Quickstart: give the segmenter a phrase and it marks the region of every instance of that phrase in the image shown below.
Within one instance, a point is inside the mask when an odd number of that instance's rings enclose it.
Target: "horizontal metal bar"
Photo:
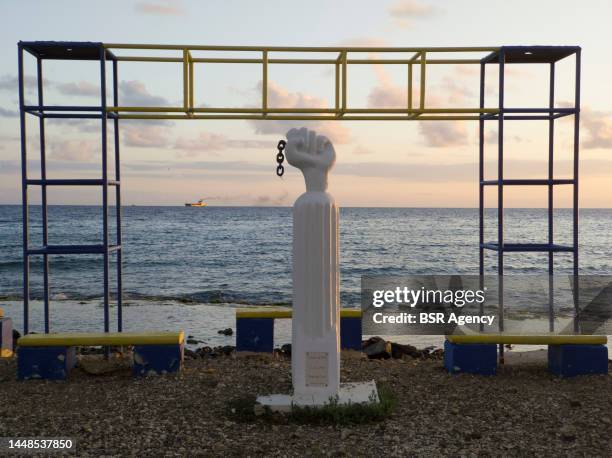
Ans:
[[[564,108],[560,107],[552,108],[510,108],[504,107],[504,113],[573,113],[577,111],[575,108]]]
[[[257,51],[280,52],[424,52],[493,52],[502,49],[499,47],[291,47],[269,46],[227,46],[205,45],[178,45],[156,44],[138,44],[116,43],[103,43],[104,48],[119,49],[137,49],[158,50],[221,51]]]
[[[263,60],[256,58],[192,58],[192,62],[197,63],[213,63],[236,64],[263,64]],[[117,61],[138,62],[173,63],[180,63],[184,60],[179,57],[159,57],[137,56],[118,56]],[[268,60],[268,64],[321,64],[334,65],[338,59],[296,59],[278,58]],[[347,59],[347,64],[366,64],[368,65],[379,64],[404,65],[415,62],[410,59]],[[431,65],[448,64],[480,64],[480,59],[429,59],[424,62]]]
[[[24,106],[25,111],[41,111],[45,112],[46,111],[103,111],[102,106],[45,106],[29,105]]]
[[[553,180],[545,179],[506,179],[502,180],[487,180],[481,181],[481,184],[485,186],[496,185],[502,184],[503,185],[545,185],[560,185],[573,184],[575,180],[571,179],[551,179]]]
[[[267,108],[265,111],[261,108],[236,108],[214,107],[207,107],[205,108],[194,108],[189,111],[196,113],[234,113],[239,114],[290,113],[316,113],[327,114],[331,113],[336,114],[342,113],[369,114],[395,113],[414,114],[442,114],[465,113],[469,114],[488,113],[494,114],[500,111],[495,108],[430,108],[422,109],[416,108],[412,109],[404,108],[348,108],[344,110],[333,108]],[[132,112],[155,113],[181,113],[186,110],[182,107],[153,107],[111,106],[106,108],[110,112]]]
[[[441,121],[458,120],[480,120],[480,115],[426,115],[422,116],[414,115],[397,116],[391,115],[387,116],[361,115],[329,116],[323,115],[319,116],[313,115],[267,115],[229,114],[225,115],[221,114],[206,115],[154,114],[119,114],[118,119],[160,119],[173,120],[188,119],[195,120],[199,119],[222,120],[292,120],[315,121],[340,120],[346,121],[379,120],[437,120]]]
[[[554,244],[549,244],[527,243],[522,244],[514,243],[504,243],[500,251],[498,243],[485,243],[480,245],[482,248],[496,251],[511,252],[573,252],[574,250],[573,246],[569,246]]]
[[[39,248],[27,249],[27,255],[42,255],[46,254],[50,255],[69,254],[104,254],[106,250],[104,245],[49,245]],[[109,245],[108,250],[110,252],[121,250],[121,245]]]
[[[28,185],[35,185],[58,186],[100,186],[104,185],[104,181],[101,179],[35,179],[28,179],[26,183]],[[120,185],[120,182],[115,180],[108,180],[108,186],[116,186]]]

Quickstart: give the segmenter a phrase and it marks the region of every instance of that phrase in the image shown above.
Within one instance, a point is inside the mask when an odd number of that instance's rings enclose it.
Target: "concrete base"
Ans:
[[[0,357],[9,357],[13,356],[13,329],[12,320],[9,318],[0,316]]]
[[[286,395],[279,394],[275,395],[261,396],[257,398],[255,409],[256,413],[262,412],[267,408],[274,412],[282,412],[287,413],[291,412],[293,406],[308,407],[322,407],[330,403],[330,399],[318,399],[314,396],[304,397],[297,397],[293,395]],[[380,399],[378,393],[374,380],[368,382],[354,383],[346,383],[340,384],[340,388],[337,400],[337,405],[342,405],[372,403],[379,403]]]

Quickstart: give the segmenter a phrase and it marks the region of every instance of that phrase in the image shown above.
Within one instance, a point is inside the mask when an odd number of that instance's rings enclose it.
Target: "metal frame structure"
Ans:
[[[505,252],[548,252],[548,270],[552,279],[554,252],[573,252],[573,273],[578,275],[578,181],[580,89],[580,47],[573,46],[432,47],[287,47],[167,45],[37,41],[18,43],[22,173],[24,284],[24,333],[29,333],[29,257],[43,255],[45,332],[50,332],[48,256],[55,254],[102,254],[104,265],[104,331],[110,331],[109,257],[114,251],[117,255],[117,330],[122,331],[120,150],[119,125],[121,119],[251,120],[382,121],[396,120],[423,121],[479,121],[479,273],[484,276],[484,249],[498,252],[497,273],[503,278]],[[45,118],[101,119],[102,173],[100,179],[46,179]],[[47,186],[102,186],[102,243],[98,245],[48,245]],[[218,64],[251,64],[261,66],[261,106],[255,108],[208,107],[196,105],[194,78],[196,67]],[[118,90],[118,67],[120,62],[151,62],[181,64],[183,106],[125,106],[120,104]],[[310,108],[274,107],[269,104],[269,65],[328,65],[334,68],[334,106]],[[541,179],[504,179],[504,122],[513,120],[546,120],[549,124],[548,177]],[[79,60],[100,62],[100,104],[93,106],[51,106],[43,104],[43,60]],[[548,190],[548,238],[546,243],[506,243],[504,239],[504,186],[546,186]],[[407,69],[406,98],[404,108],[357,108],[350,105],[347,91],[351,65],[398,65]],[[429,108],[426,98],[428,65],[472,64],[480,67],[479,107],[461,107]],[[505,107],[504,69],[507,64],[544,64],[550,67],[549,105],[541,108]],[[574,169],[572,179],[555,179],[553,174],[555,119],[574,115]],[[553,236],[553,188],[558,185],[573,185],[573,244],[569,246],[555,244]],[[573,108],[555,107],[555,63],[570,56],[576,57],[575,103]],[[29,179],[27,171],[26,114],[39,117],[41,180]],[[28,221],[28,188],[35,185],[41,186],[43,222],[42,247],[30,248]],[[498,122],[498,179],[486,180],[484,174],[484,129],[487,121]],[[486,186],[497,186],[498,201],[497,242],[484,242],[484,191]],[[24,50],[35,57],[37,66],[37,105],[25,105]],[[489,108],[485,104],[485,72],[487,65],[498,66],[498,102]],[[113,245],[109,239],[108,186],[115,186],[117,238]],[[110,118],[114,124],[115,180],[108,178],[107,122]],[[112,66],[112,106],[107,103],[107,62]],[[148,55],[124,54],[137,51]]]

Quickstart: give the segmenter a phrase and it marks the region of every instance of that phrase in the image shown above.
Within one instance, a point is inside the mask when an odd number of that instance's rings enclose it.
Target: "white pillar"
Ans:
[[[339,290],[338,225],[338,210],[333,197],[327,191],[327,175],[335,161],[335,152],[332,144],[326,137],[318,135],[313,131],[303,128],[290,130],[287,134],[286,156],[289,163],[302,171],[306,184],[306,192],[296,200],[293,210],[293,303],[292,336],[292,376],[295,402],[307,404],[321,404],[338,395],[340,384]]]

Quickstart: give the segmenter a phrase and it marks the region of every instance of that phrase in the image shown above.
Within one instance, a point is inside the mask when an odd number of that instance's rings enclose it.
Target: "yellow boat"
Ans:
[[[198,202],[194,203],[185,203],[185,206],[188,207],[204,207],[208,205],[202,200],[204,199],[200,199]]]

